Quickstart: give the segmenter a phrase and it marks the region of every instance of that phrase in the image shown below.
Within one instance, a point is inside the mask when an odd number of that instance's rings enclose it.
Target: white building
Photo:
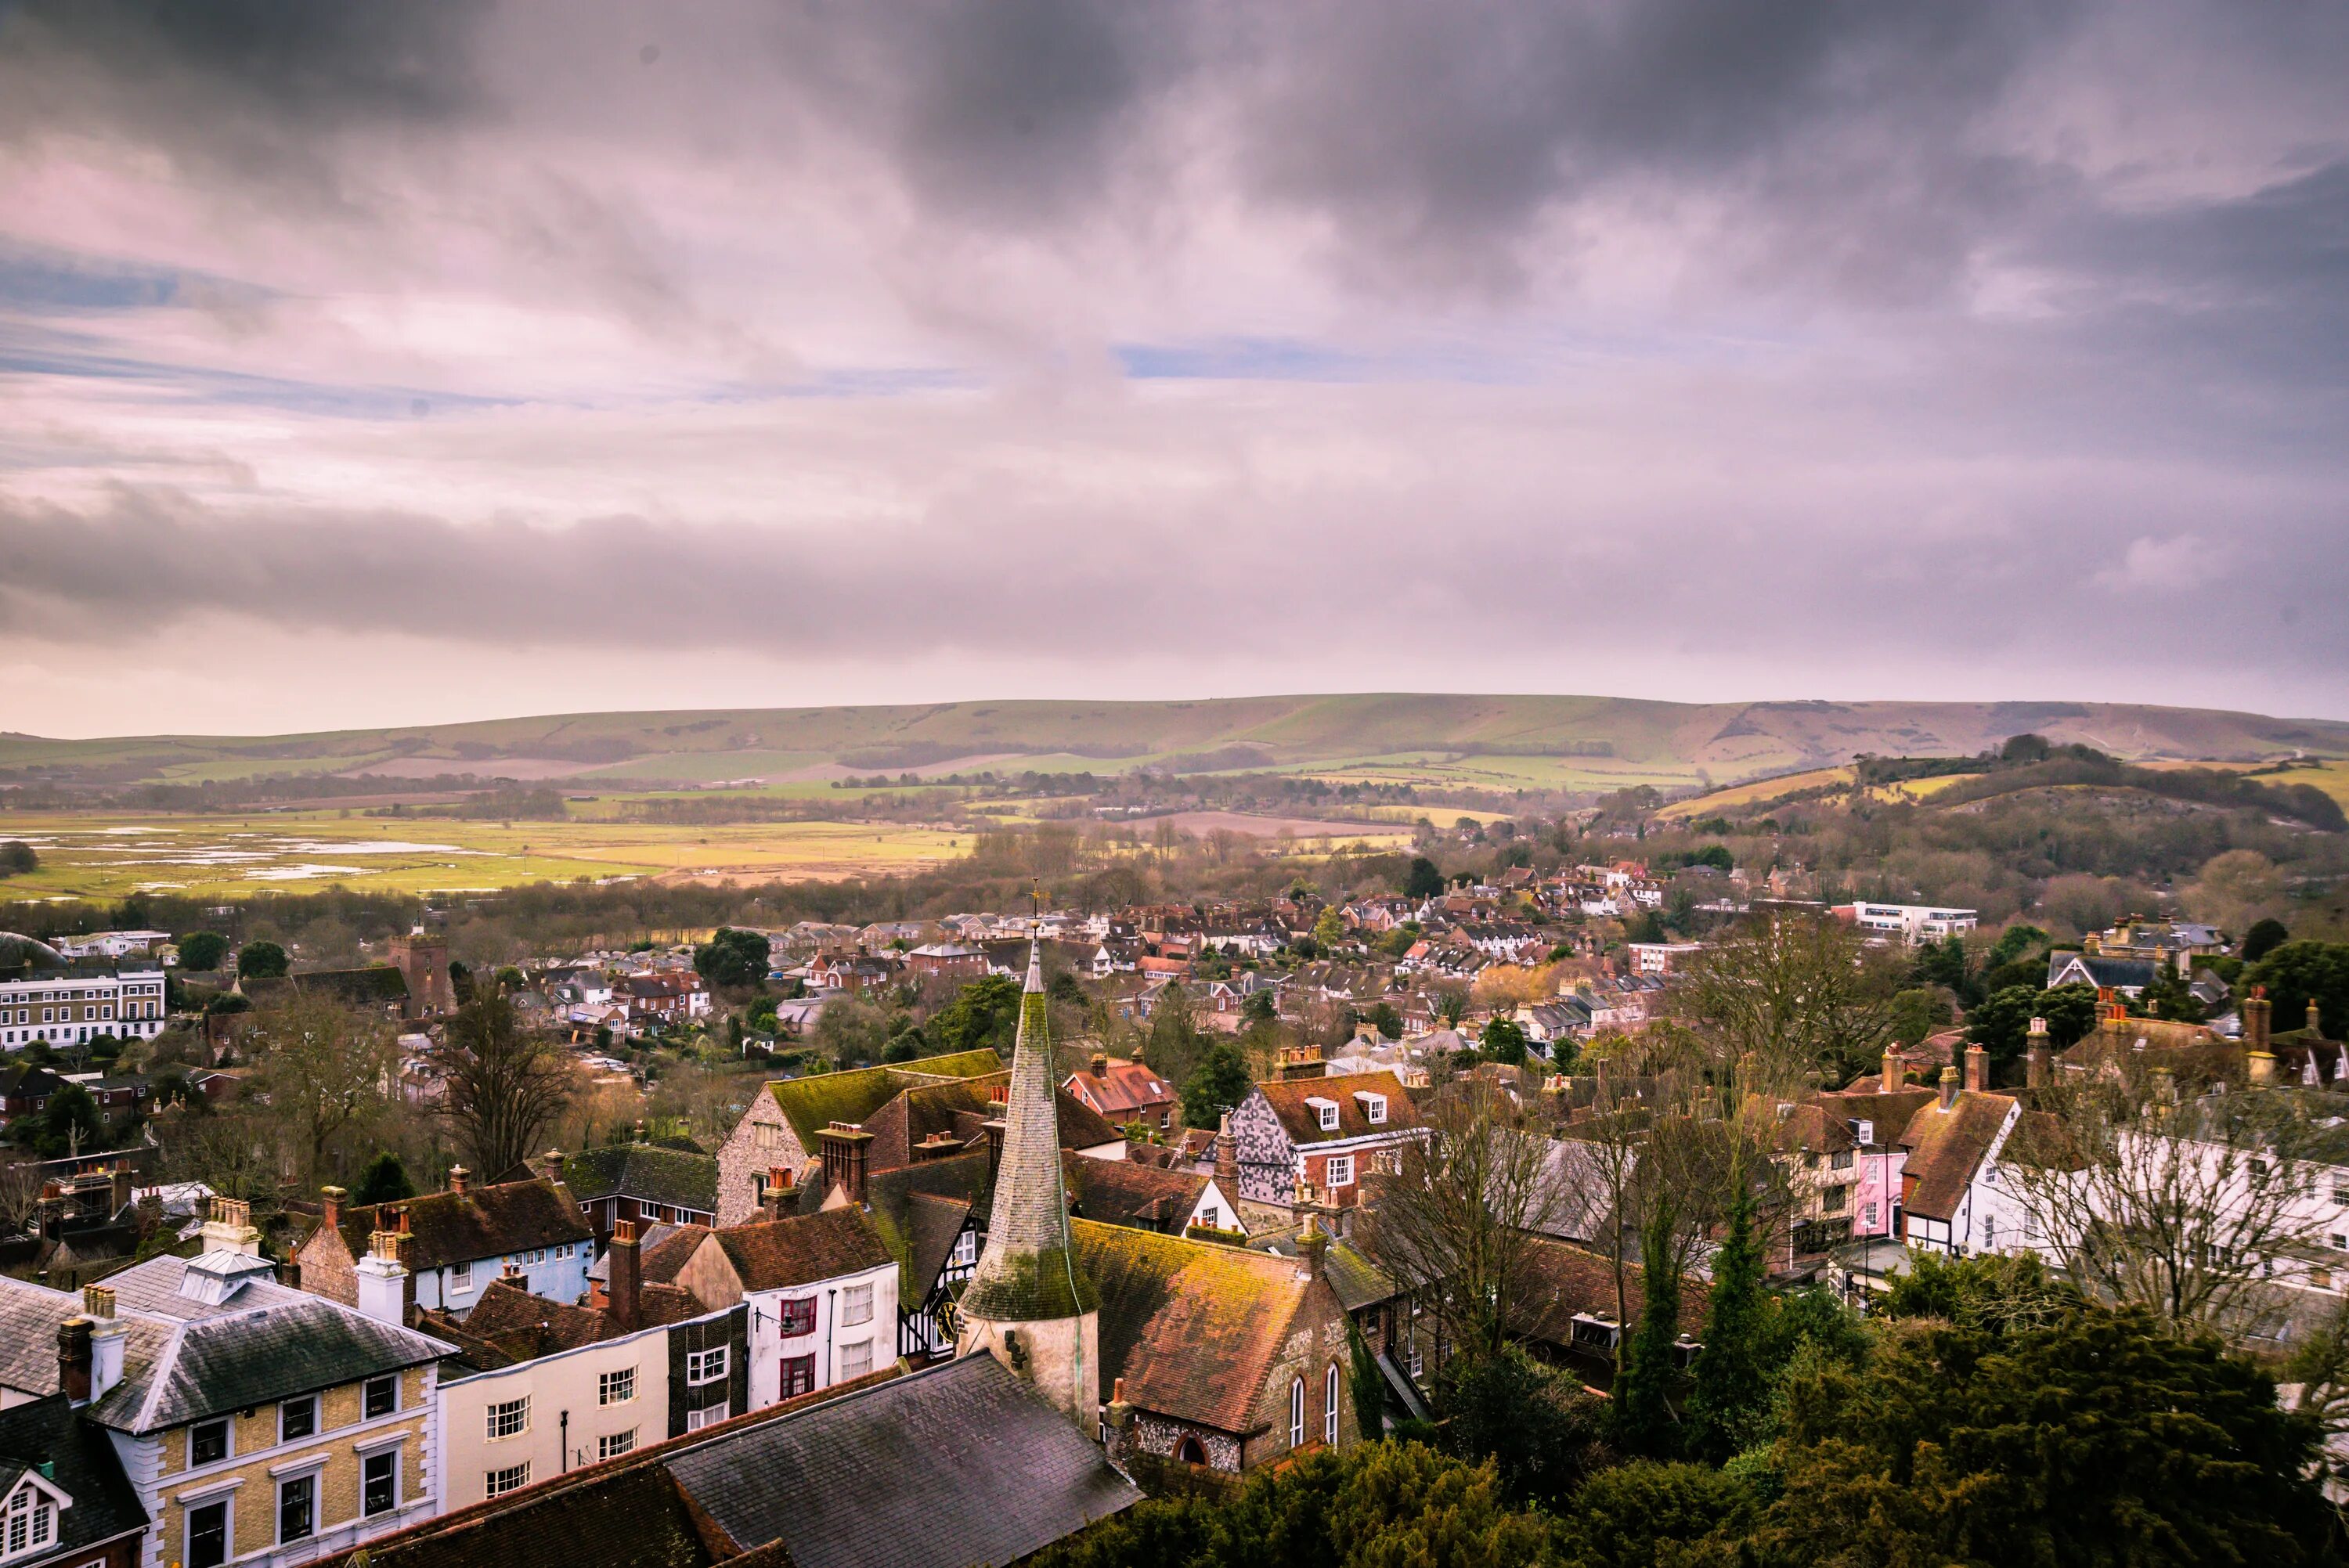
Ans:
[[[97,959],[116,960],[131,955],[147,956],[172,942],[171,933],[149,930],[125,930],[58,937],[53,944],[61,955],[70,960]]]
[[[0,1048],[18,1049],[40,1040],[56,1046],[84,1044],[103,1034],[124,1039],[148,1039],[160,1033],[165,1024],[164,976],[160,967],[141,966],[109,974],[51,973],[0,982]]]
[[[1964,908],[1873,903],[1862,901],[1837,909],[1862,930],[1899,935],[1910,945],[1922,941],[1939,941],[1950,935],[1973,930],[1978,923],[1978,911]]]

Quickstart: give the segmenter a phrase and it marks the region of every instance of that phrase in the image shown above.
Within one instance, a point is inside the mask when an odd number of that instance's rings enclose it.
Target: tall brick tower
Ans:
[[[1096,1429],[1099,1409],[1098,1294],[1077,1266],[1071,1240],[1058,1134],[1051,1049],[1039,948],[1033,939],[1004,1114],[1005,1128],[986,1248],[958,1305],[957,1354],[983,1348],[1036,1387],[1089,1434]]]
[[[456,1006],[449,973],[449,954],[446,940],[419,932],[391,938],[390,948],[392,962],[405,976],[409,997],[409,1017],[434,1017],[453,1012]]]

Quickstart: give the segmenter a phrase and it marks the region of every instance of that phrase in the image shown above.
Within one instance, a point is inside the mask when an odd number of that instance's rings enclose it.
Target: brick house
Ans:
[[[278,1284],[243,1203],[216,1199],[200,1257],[157,1256],[75,1295],[0,1278],[0,1389],[32,1399],[62,1394],[108,1434],[151,1531],[144,1561],[210,1568],[233,1561],[258,1568],[282,1568],[357,1544],[432,1515],[437,1501],[430,1470],[438,1363],[456,1347],[344,1305]]]
[[[1116,1127],[1139,1122],[1164,1130],[1171,1129],[1178,1098],[1174,1088],[1143,1062],[1112,1057],[1097,1051],[1084,1071],[1070,1075],[1061,1086],[1066,1093]]]
[[[1240,1202],[1283,1206],[1297,1202],[1301,1192],[1328,1206],[1347,1210],[1360,1203],[1362,1178],[1382,1162],[1392,1165],[1400,1143],[1424,1136],[1425,1123],[1392,1073],[1376,1071],[1322,1078],[1300,1078],[1257,1085],[1230,1116],[1236,1144]]]

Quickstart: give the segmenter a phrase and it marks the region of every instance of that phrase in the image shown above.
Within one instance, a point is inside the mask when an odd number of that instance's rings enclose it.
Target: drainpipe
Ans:
[[[562,1471],[566,1474],[572,1453],[567,1439],[568,1412],[566,1408],[559,1412],[559,1464]]]
[[[827,1290],[824,1358],[822,1381],[818,1387],[831,1387],[833,1380],[833,1343],[836,1323],[836,1303],[837,1286]]]

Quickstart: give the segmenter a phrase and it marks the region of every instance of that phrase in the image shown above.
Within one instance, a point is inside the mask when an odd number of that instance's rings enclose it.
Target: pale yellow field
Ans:
[[[730,877],[743,881],[832,879],[919,870],[969,852],[968,833],[924,827],[818,821],[699,827],[591,821],[498,822],[437,819],[349,817],[330,811],[210,818],[14,814],[0,819],[0,838],[26,841],[42,858],[39,871],[0,882],[0,898],[118,897],[142,891],[226,897],[336,886],[412,892],[494,888],[533,882],[632,877]]]

